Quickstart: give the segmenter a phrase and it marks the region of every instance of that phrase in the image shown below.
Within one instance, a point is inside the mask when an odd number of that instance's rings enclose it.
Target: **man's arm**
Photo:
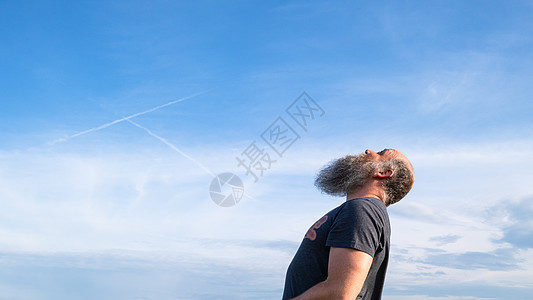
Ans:
[[[355,299],[360,292],[364,283],[373,260],[372,256],[364,252],[350,248],[345,248],[331,247],[328,265],[328,276],[326,280],[317,284],[302,294],[292,300],[323,299]]]

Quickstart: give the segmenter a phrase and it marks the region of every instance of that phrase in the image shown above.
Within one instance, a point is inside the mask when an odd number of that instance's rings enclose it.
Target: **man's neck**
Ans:
[[[370,197],[378,199],[385,203],[384,198],[383,192],[381,189],[377,189],[374,187],[369,186],[365,186],[361,188],[352,192],[347,195],[346,201],[351,200],[357,198],[361,198]]]

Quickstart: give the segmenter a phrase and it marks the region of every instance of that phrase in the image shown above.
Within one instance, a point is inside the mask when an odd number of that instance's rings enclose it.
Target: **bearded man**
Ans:
[[[390,225],[386,207],[401,200],[410,190],[414,182],[414,172],[411,164],[403,154],[393,149],[386,149],[378,153],[368,150],[358,155],[349,155],[328,163],[318,174],[314,184],[325,193],[337,196],[346,196],[346,202],[326,214],[309,229],[287,271],[283,295],[283,299],[364,299],[372,300],[381,298],[389,256],[390,238]]]

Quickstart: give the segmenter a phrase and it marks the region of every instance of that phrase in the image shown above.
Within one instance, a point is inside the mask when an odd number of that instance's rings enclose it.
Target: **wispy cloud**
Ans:
[[[463,71],[462,74],[450,73],[443,78],[431,82],[423,92],[419,99],[420,103],[419,106],[423,113],[427,113],[450,109],[458,103],[463,103],[471,99],[465,99],[465,95],[457,95],[465,86],[471,76],[468,71]]]
[[[440,245],[443,245],[451,243],[455,243],[457,241],[462,237],[458,235],[449,234],[451,235],[438,236],[432,237],[428,240],[431,241],[436,242]]]
[[[530,216],[533,216],[533,206],[532,197],[528,196],[517,200],[510,199],[487,210],[487,214],[491,220],[495,219],[502,227],[502,237],[495,241],[508,243],[514,247],[522,249],[533,249],[533,222]]]
[[[516,250],[507,248],[509,249],[501,249],[490,252],[476,252],[454,253],[448,253],[432,254],[427,257],[425,261],[426,264],[440,266],[447,268],[470,270],[480,270],[480,269],[497,271],[514,270],[520,268],[519,263],[523,261],[516,257]]]

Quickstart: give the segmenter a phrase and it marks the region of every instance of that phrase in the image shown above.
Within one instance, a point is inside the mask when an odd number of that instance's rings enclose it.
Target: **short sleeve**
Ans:
[[[383,220],[379,213],[381,209],[369,200],[365,199],[356,199],[347,201],[333,221],[326,242],[326,246],[335,247],[342,247],[353,248],[357,250],[365,252],[372,256],[382,247],[381,238],[383,231]]]

